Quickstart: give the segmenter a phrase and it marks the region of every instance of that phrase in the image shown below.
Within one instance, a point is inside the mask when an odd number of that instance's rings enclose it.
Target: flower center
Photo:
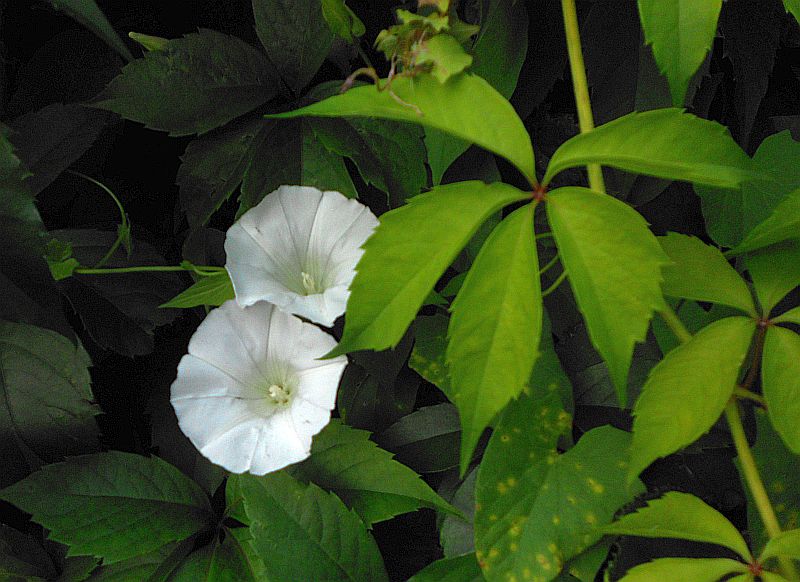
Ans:
[[[273,384],[268,387],[267,391],[269,398],[274,405],[279,406],[286,406],[291,402],[292,391],[283,385]]]
[[[312,275],[304,271],[301,274],[303,286],[307,295],[310,295],[322,293],[323,290],[319,288],[316,281]]]

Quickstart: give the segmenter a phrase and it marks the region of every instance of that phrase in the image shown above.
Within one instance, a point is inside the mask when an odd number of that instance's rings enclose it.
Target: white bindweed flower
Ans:
[[[265,301],[243,308],[231,299],[208,314],[191,338],[187,353],[179,363],[177,377],[171,388],[171,400],[181,429],[204,456],[234,473],[248,472],[263,475],[309,457],[312,439],[329,421],[336,398],[337,387],[347,362],[344,356],[326,360],[316,360],[332,349],[336,343],[333,337],[316,327],[278,309]]]
[[[378,224],[378,220],[367,207],[334,191],[323,192],[315,188],[298,186],[281,186],[248,211],[228,230],[225,242],[226,266],[233,284],[237,302],[241,305],[250,305],[264,299],[285,310],[326,326],[332,326],[336,318],[344,313],[349,295],[348,288],[355,275],[355,267],[364,252],[360,248]]]

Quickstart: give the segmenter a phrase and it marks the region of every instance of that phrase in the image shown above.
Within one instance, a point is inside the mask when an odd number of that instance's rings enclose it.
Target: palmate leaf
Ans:
[[[794,240],[774,245],[746,257],[745,263],[751,276],[762,311],[765,316],[769,316],[773,308],[791,291],[800,284],[800,240]]]
[[[749,572],[747,564],[727,558],[660,558],[655,560],[638,565],[627,572],[620,582],[660,582],[664,580],[683,580],[695,582],[717,582],[728,574]],[[731,581],[736,579],[731,577]]]
[[[784,5],[787,12],[791,13],[800,24],[800,0],[783,0]]]
[[[776,205],[772,213],[762,222],[758,224],[751,230],[740,244],[735,247],[734,253],[739,254],[755,250],[790,239],[796,240],[800,238],[800,187],[791,192]]]
[[[483,431],[495,415],[522,392],[529,379],[537,356],[542,324],[542,306],[537,253],[534,239],[533,218],[535,205],[530,204],[517,210],[499,224],[485,242],[451,307],[452,315],[448,331],[449,341],[446,354],[452,385],[449,396],[459,410],[462,428],[460,472],[465,473],[476,444]]]
[[[722,413],[735,387],[740,368],[747,354],[755,326],[749,317],[729,317],[707,326],[686,343],[672,350],[653,369],[635,406],[629,477],[636,476],[654,460],[675,452],[693,442],[709,430]]]
[[[722,0],[638,0],[641,21],[647,43],[652,45],[654,55],[660,70],[668,79],[675,107],[683,105],[689,82],[703,61],[713,42],[722,5]]]
[[[392,458],[392,454],[368,439],[371,433],[349,427],[333,420],[323,431],[314,438],[311,457],[290,470],[293,476],[305,482],[312,482],[327,490],[333,491],[370,526],[377,522],[424,507],[429,507],[457,514],[457,510],[438,495],[412,470]]]
[[[396,345],[439,278],[485,219],[504,206],[526,198],[528,194],[508,185],[497,183],[489,185],[475,180],[438,187],[414,198],[407,205],[382,215],[377,229],[364,245],[365,253],[356,268],[357,274],[351,286],[344,332],[340,343],[329,356],[365,349],[381,350]]]
[[[767,403],[768,415],[774,427],[790,450],[796,454],[800,454],[800,425],[797,421],[800,416],[800,336],[793,331],[779,326],[772,326],[767,329],[761,368],[763,393]]]
[[[90,30],[116,51],[127,61],[132,61],[134,57],[111,25],[94,0],[49,0],[55,9],[64,12]]]
[[[211,525],[213,517],[207,497],[197,485],[173,467],[156,457],[147,458],[123,452],[111,452],[73,457],[65,462],[49,465],[23,480],[1,491],[0,497],[33,515],[33,520],[50,530],[49,538],[70,546],[68,556],[98,556],[109,564],[152,551],[171,541],[181,540]]]
[[[560,146],[551,159],[543,181],[545,185],[558,173],[569,168],[595,163],[636,173],[674,180],[681,180],[725,188],[735,188],[746,180],[754,177],[755,171],[752,161],[732,139],[727,129],[718,123],[699,118],[675,108],[667,108],[638,113],[632,113],[600,126],[591,132],[575,136]]]
[[[662,308],[664,304],[661,292],[661,267],[670,262],[640,214],[619,200],[583,188],[570,187],[554,190],[548,194],[546,205],[547,213],[564,267],[567,273],[580,310],[585,318],[591,340],[607,364],[621,404],[625,405],[627,380],[634,344],[644,340],[653,311]]]
[[[5,486],[23,477],[43,462],[60,460],[69,455],[98,450],[98,428],[93,417],[101,411],[93,403],[88,367],[91,362],[85,350],[53,331],[24,324],[0,321],[0,403],[0,455],[3,460],[3,470],[0,474],[0,486]]]
[[[129,63],[93,102],[93,106],[116,112],[125,118],[143,123],[149,128],[167,131],[173,136],[202,134],[254,109],[271,98],[275,91],[272,70],[264,55],[241,40],[212,30],[202,29],[197,33],[186,34],[183,38],[170,40],[164,50],[147,52],[144,57]]]
[[[670,232],[667,236],[658,237],[659,242],[672,263],[663,268],[664,283],[663,284],[664,294],[671,297],[684,298],[721,304],[737,308],[751,315],[756,315],[756,309],[750,292],[745,282],[717,248],[707,245],[697,238]]]
[[[759,561],[763,561],[769,558],[777,556],[788,556],[796,559],[800,559],[800,529],[792,529],[794,530],[785,531],[779,534],[775,537],[769,540],[759,556]]]
[[[224,539],[215,538],[211,543],[191,553],[169,577],[169,582],[257,582],[258,578],[244,548],[234,536],[226,532]]]
[[[616,510],[644,490],[638,480],[627,486],[624,477],[627,466],[624,459],[630,440],[628,434],[608,426],[592,430],[585,434],[574,448],[562,455],[557,455],[556,446],[559,435],[569,428],[569,417],[561,410],[558,396],[554,393],[543,399],[534,399],[524,396],[508,406],[491,438],[479,470],[475,522],[476,554],[486,579],[490,581],[505,581],[513,577],[523,581],[528,574],[543,580],[552,580],[560,573],[566,561],[588,549],[602,537],[600,527],[610,522]]]
[[[693,495],[673,491],[666,493],[663,497],[650,501],[646,507],[641,508],[634,512],[623,515],[620,519],[602,529],[606,534],[628,535],[652,538],[675,538],[721,545],[731,549],[749,563],[753,558],[745,540],[737,529],[726,517]]]
[[[461,556],[441,559],[432,563],[409,579],[408,582],[482,582],[484,579],[473,552]]]
[[[6,525],[0,524],[0,579],[9,582],[36,582],[57,578],[56,569],[52,559],[37,540]]]
[[[415,123],[434,128],[480,146],[507,159],[518,168],[531,183],[535,181],[533,152],[529,135],[510,103],[481,77],[463,73],[442,84],[430,75],[394,78],[389,89],[380,90],[371,85],[353,88],[344,93],[296,110],[268,116],[275,118],[291,118],[305,116],[338,117],[374,117]],[[407,104],[401,104],[391,95],[389,90]],[[475,107],[475,103],[481,103],[480,108]]]
[[[236,475],[229,479],[227,493],[230,505],[242,501],[248,522],[252,547],[263,562],[267,577],[274,580],[365,581],[384,582],[388,579],[378,548],[363,522],[334,495],[326,492],[313,484],[304,485],[282,471],[262,477]]]

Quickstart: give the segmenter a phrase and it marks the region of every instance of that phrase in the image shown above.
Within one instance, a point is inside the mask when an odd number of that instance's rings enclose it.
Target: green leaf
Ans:
[[[329,355],[336,355],[363,349],[381,350],[397,344],[438,279],[485,219],[504,206],[528,197],[526,193],[503,183],[488,184],[470,181],[435,188],[414,198],[405,206],[381,215],[379,226],[363,247],[366,251],[356,267],[357,274],[350,288],[351,293],[341,342]]]
[[[272,115],[267,117],[286,118],[306,116],[337,117],[374,117],[415,123],[434,128],[480,146],[507,159],[518,168],[531,183],[535,181],[535,164],[529,135],[510,103],[482,78],[467,73],[453,78],[443,85],[429,75],[394,78],[389,89],[380,90],[371,85],[353,88],[344,93],[294,111]],[[479,111],[471,105],[476,102],[482,103]],[[397,97],[407,104],[398,103]]]
[[[772,213],[765,220],[754,227],[739,245],[735,247],[734,253],[739,254],[755,250],[787,240],[794,239],[800,239],[800,187],[789,194],[780,202],[775,207]]]
[[[305,482],[312,482],[327,490],[334,492],[369,525],[424,507],[428,507],[458,514],[457,510],[438,495],[412,470],[393,459],[393,455],[370,440],[370,432],[351,428],[334,420],[314,438],[310,458],[292,468],[291,475]]]
[[[462,72],[472,64],[472,56],[466,53],[460,43],[453,37],[447,34],[438,34],[423,44],[421,53],[417,58],[417,65],[431,64],[431,74],[441,83],[445,83],[449,78]]]
[[[96,568],[86,582],[140,582],[144,581],[151,582],[165,582],[171,572],[192,549],[193,538],[182,542],[171,542],[153,551],[111,564],[104,564]]]
[[[91,31],[122,56],[128,62],[134,60],[133,55],[113,28],[94,0],[49,0],[54,8],[65,13]]]
[[[101,411],[93,402],[88,367],[91,362],[85,350],[53,331],[24,324],[0,321],[0,403],[0,455],[3,459],[3,470],[0,474],[0,486],[5,486],[23,477],[43,463],[61,460],[66,456],[96,450],[98,446],[98,428],[93,418]]]
[[[166,49],[169,40],[165,38],[131,31],[127,36],[136,42],[148,51],[160,51]]]
[[[751,318],[731,317],[716,322],[704,328],[688,342],[672,350],[653,368],[634,409],[633,437],[629,477],[636,476],[654,460],[675,452],[693,442],[709,430],[722,413],[733,392],[741,366],[747,354],[755,327]]]
[[[47,245],[47,253],[45,257],[53,279],[57,281],[67,278],[73,275],[75,269],[79,267],[80,263],[72,256],[72,248],[70,244],[66,244],[53,238]]]
[[[147,458],[117,451],[73,457],[66,462],[49,465],[23,480],[1,491],[0,497],[33,515],[32,519],[50,530],[49,538],[70,546],[68,556],[88,555],[103,558],[106,565],[152,551],[171,541],[181,540],[211,525],[213,517],[207,497],[198,486],[173,467],[155,457]]]
[[[628,433],[606,426],[587,432],[573,448],[563,455],[557,455],[556,446],[560,434],[569,428],[569,417],[561,410],[557,393],[552,393],[547,398],[537,400],[524,396],[509,405],[493,433],[479,469],[475,523],[477,556],[487,581],[504,581],[514,577],[524,581],[526,574],[552,581],[564,567],[566,561],[594,545],[603,536],[600,527],[611,521],[616,510],[645,489],[637,482],[626,485],[624,477],[627,466],[624,459],[630,440]]]
[[[447,362],[445,356],[447,345],[447,330],[449,326],[450,318],[440,313],[436,313],[432,316],[418,317],[416,325],[414,347],[409,360],[409,366],[429,382],[435,385],[447,395],[452,394],[452,390]]]
[[[660,70],[669,80],[674,106],[683,105],[687,89],[690,81],[705,58],[713,43],[723,0],[680,0],[664,2],[659,0],[638,0],[641,21],[647,43],[652,45],[654,55]]]
[[[215,538],[211,543],[191,553],[169,577],[169,582],[257,582],[256,575],[245,551],[236,538],[227,532],[224,539]]]
[[[349,580],[353,582],[369,581],[380,582],[388,580],[378,547],[357,515],[346,508],[338,498],[313,484],[304,485],[282,471],[262,477],[243,475],[231,476],[228,483],[230,501],[241,499],[250,525],[251,545],[263,562],[267,578],[277,580]]]
[[[663,290],[667,296],[717,303],[737,308],[751,315],[756,315],[756,310],[749,288],[745,282],[717,248],[707,245],[697,238],[669,232],[667,236],[658,238],[662,248],[673,263],[664,267],[662,272],[664,277]]]
[[[202,134],[250,111],[269,100],[274,93],[271,69],[263,54],[238,38],[202,28],[198,33],[187,34],[183,38],[171,40],[163,51],[151,51],[124,67],[122,71],[91,104],[96,107],[116,112],[124,118],[143,123],[149,128],[167,131],[173,136]]]
[[[674,180],[681,180],[725,188],[736,188],[746,180],[754,177],[754,168],[751,160],[733,140],[726,128],[718,123],[699,118],[675,108],[667,108],[626,115],[599,127],[590,132],[573,137],[558,148],[551,159],[542,183],[546,185],[558,173],[569,168],[595,163],[637,173]]]
[[[794,530],[784,531],[768,541],[758,558],[759,562],[762,562],[769,558],[777,556],[786,556],[800,560],[800,529],[792,529]]]
[[[460,472],[465,473],[478,439],[494,416],[523,391],[530,377],[537,356],[542,324],[541,292],[533,224],[534,204],[530,204],[515,211],[495,228],[483,246],[451,308],[452,315],[448,331],[449,341],[446,356],[453,388],[449,396],[459,410],[462,428]]]
[[[800,142],[793,140],[790,131],[784,131],[764,139],[753,156],[753,161],[760,177],[751,179],[735,190],[704,187],[694,187],[701,199],[702,210],[710,237],[718,244],[727,247],[736,247],[758,225],[769,218],[778,204],[790,193],[800,187]],[[774,215],[775,221],[780,217]]]
[[[767,403],[768,414],[774,427],[790,450],[796,454],[800,454],[800,425],[797,421],[800,416],[800,336],[791,330],[776,326],[772,326],[767,329],[761,368],[763,393]]]
[[[0,579],[6,582],[30,582],[54,579],[57,574],[52,559],[38,541],[4,524],[0,524]]]
[[[334,34],[342,38],[349,43],[354,44],[358,42],[356,39],[361,37],[366,31],[365,25],[351,9],[346,5],[344,0],[321,0],[323,16]]]
[[[794,323],[800,325],[800,306],[799,306],[785,312],[778,316],[771,319],[773,323]]]
[[[484,579],[473,552],[461,556],[449,558],[443,558],[432,563],[409,579],[408,582],[482,582]]]
[[[338,191],[348,197],[355,198],[357,193],[342,159],[326,149],[320,141],[316,139],[308,123],[303,120],[286,122],[272,122],[254,147],[251,162],[245,173],[241,189],[240,204],[237,216],[256,205],[268,194],[284,184],[298,184],[315,187],[324,191],[329,190]]]
[[[235,298],[234,290],[227,271],[223,271],[210,276],[204,276],[191,286],[168,302],[158,306],[162,308],[190,308],[203,305],[218,306],[227,301]]]
[[[648,502],[647,506],[623,516],[618,520],[602,529],[607,534],[628,535],[651,538],[673,538],[717,544],[731,549],[749,563],[753,558],[745,540],[733,524],[723,515],[693,495],[672,491],[659,498]]]
[[[800,0],[783,0],[786,11],[792,14],[799,23],[800,21]]]
[[[776,305],[791,291],[800,284],[800,240],[796,241],[789,241],[769,247],[747,257],[745,261],[753,283],[763,314],[767,317]]]
[[[257,34],[266,52],[268,59],[277,70],[286,85],[296,93],[308,84],[324,61],[330,49],[334,34],[323,16],[324,10],[320,2],[308,2],[304,0],[253,0],[252,4]]]
[[[571,187],[554,190],[548,194],[546,205],[548,218],[553,231],[563,265],[567,273],[579,307],[585,319],[592,342],[607,363],[620,403],[625,406],[627,379],[634,343],[644,341],[653,311],[662,308],[664,303],[661,291],[661,267],[669,262],[643,218],[636,211],[617,199],[581,188]]]
[[[729,558],[660,558],[636,566],[627,572],[620,582],[661,582],[665,580],[683,580],[695,582],[717,582],[726,575],[736,572],[749,572],[747,565]]]
[[[179,188],[180,205],[186,214],[190,227],[195,228],[204,225],[226,200],[234,193],[244,177],[245,171],[252,161],[254,151],[267,132],[268,123],[259,117],[231,124],[216,132],[210,133],[190,142],[181,158],[182,163],[177,172],[176,183]]]

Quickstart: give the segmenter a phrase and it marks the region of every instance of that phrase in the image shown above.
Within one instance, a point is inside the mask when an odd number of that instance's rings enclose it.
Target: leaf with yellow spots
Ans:
[[[506,409],[491,438],[479,470],[476,497],[475,531],[476,555],[487,580],[505,582],[513,577],[520,582],[536,580],[549,581],[557,577],[567,561],[594,545],[602,536],[600,528],[610,522],[616,510],[645,489],[639,481],[626,485],[626,452],[630,442],[629,434],[607,426],[587,432],[574,448],[560,456],[555,447],[560,434],[569,428],[569,417],[561,409],[557,393],[552,394],[537,400],[524,395]]]

